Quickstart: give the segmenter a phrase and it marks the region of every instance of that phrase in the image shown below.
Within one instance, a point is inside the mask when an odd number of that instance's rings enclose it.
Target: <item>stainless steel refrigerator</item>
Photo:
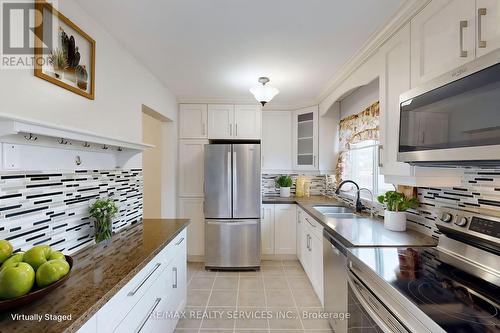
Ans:
[[[205,266],[210,269],[251,269],[260,267],[260,218],[261,196],[261,156],[260,144],[205,144],[204,175],[205,180],[204,187],[205,245]]]

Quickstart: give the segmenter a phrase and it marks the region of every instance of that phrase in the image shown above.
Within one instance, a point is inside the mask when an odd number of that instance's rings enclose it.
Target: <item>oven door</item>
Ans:
[[[378,333],[382,332],[387,333],[410,333],[410,331],[396,318],[364,284],[350,269],[348,272],[348,310],[349,314],[348,325],[348,332],[351,333]]]

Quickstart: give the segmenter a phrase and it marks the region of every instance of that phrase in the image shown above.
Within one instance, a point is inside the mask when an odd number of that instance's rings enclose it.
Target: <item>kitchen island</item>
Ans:
[[[90,319],[95,320],[95,314],[130,282],[133,283],[142,270],[148,269],[148,265],[185,230],[190,221],[186,219],[147,219],[113,235],[111,243],[107,245],[97,244],[84,249],[72,255],[74,264],[69,278],[64,284],[41,299],[31,304],[0,314],[0,332],[76,332]],[[85,327],[84,332],[101,331],[96,326],[101,324],[88,323]],[[113,319],[111,315],[108,320]]]

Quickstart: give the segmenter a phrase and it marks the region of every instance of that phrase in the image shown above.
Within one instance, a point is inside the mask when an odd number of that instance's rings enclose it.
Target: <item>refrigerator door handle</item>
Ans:
[[[234,182],[232,183],[233,189],[233,215],[234,217],[234,213],[237,209],[238,195],[238,188],[237,163],[237,154],[235,150],[233,150],[232,159],[233,157],[232,181]]]
[[[232,154],[230,150],[227,154],[227,184],[226,189],[227,187],[227,192],[229,204],[231,217],[232,215],[232,208],[231,210],[232,205],[232,201],[231,196],[232,198],[231,191],[232,171],[231,164],[231,160]]]
[[[258,221],[237,221],[231,220],[226,222],[220,221],[208,221],[205,223],[212,225],[229,225],[233,226],[244,225],[251,225],[258,224]]]

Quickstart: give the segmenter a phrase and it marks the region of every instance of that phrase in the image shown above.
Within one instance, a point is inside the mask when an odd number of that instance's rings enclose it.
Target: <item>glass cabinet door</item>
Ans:
[[[318,107],[309,107],[311,108],[302,109],[295,112],[294,127],[294,168],[298,170],[313,170],[318,169],[317,147],[318,145]]]

